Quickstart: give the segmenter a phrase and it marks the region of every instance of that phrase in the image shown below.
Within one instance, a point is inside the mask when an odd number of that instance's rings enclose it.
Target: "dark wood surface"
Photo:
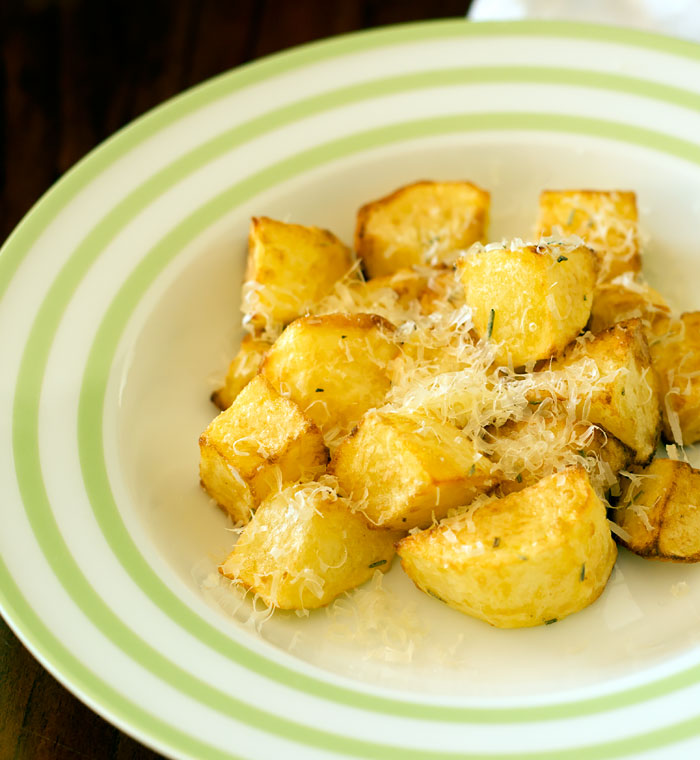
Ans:
[[[242,63],[291,46],[345,32],[407,21],[464,15],[469,0],[37,0],[0,0],[0,241],[4,240],[19,220],[61,174],[114,131],[157,104],[188,87]],[[161,757],[109,725],[71,695],[36,662],[0,618],[0,760],[143,760]]]

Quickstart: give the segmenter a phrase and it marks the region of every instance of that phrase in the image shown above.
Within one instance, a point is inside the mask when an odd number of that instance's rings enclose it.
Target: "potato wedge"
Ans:
[[[636,554],[646,557],[678,562],[700,562],[700,472],[684,462],[656,458],[647,468],[634,468],[637,475],[626,483],[614,514],[615,520],[627,533],[630,538],[620,539],[621,543]]]
[[[548,236],[554,234],[577,235],[596,251],[599,261],[598,282],[607,282],[628,271],[639,272],[641,268],[637,228],[638,218],[635,193],[623,191],[570,190],[566,191],[543,191],[540,196],[540,207],[537,228],[539,235]]]
[[[658,443],[661,425],[659,388],[657,375],[652,365],[647,341],[641,320],[634,319],[619,323],[588,340],[573,343],[561,358],[551,363],[552,369],[564,371],[575,386],[578,381],[581,385],[577,392],[579,416],[603,428],[634,451],[635,463],[642,464],[648,462],[652,457]]]
[[[442,518],[449,509],[468,503],[477,495],[493,487],[498,482],[490,461],[478,452],[473,443],[455,427],[424,416],[371,412],[362,419],[356,431],[340,445],[334,454],[329,471],[336,476],[341,492],[356,501],[373,524],[388,529],[407,529],[429,526],[433,520]]]
[[[563,350],[580,332],[589,319],[596,274],[595,255],[587,248],[556,245],[520,245],[518,240],[508,247],[490,245],[458,259],[457,268],[464,289],[466,303],[474,309],[474,327],[480,338],[501,344],[496,359],[503,365],[510,363],[516,367],[550,357]]]
[[[700,312],[688,312],[677,318],[658,319],[653,326],[654,337],[650,343],[651,358],[659,378],[664,437],[669,441],[689,445],[700,440]]]
[[[281,396],[264,377],[257,375],[240,393],[230,407],[215,418],[200,437],[200,477],[202,486],[217,503],[228,511],[236,521],[247,522],[258,503],[281,484],[312,478],[324,470],[328,457],[321,432],[294,402]]]
[[[486,502],[462,514],[448,518],[429,530],[410,535],[398,542],[397,549],[403,568],[418,587],[460,611],[504,629],[553,623],[591,604],[603,591],[613,567],[617,552],[606,518],[606,508],[595,493],[583,468],[574,467],[548,477],[520,492]]]
[[[316,227],[290,224],[265,217],[251,219],[246,280],[243,287],[243,301],[244,323],[250,323],[257,332],[278,333],[282,327],[302,315],[333,288],[334,283],[348,273],[355,263],[352,251],[329,231]]]
[[[338,595],[368,580],[377,568],[382,571],[389,569],[394,553],[394,543],[404,534],[373,530],[363,515],[354,509],[352,503],[339,497],[330,487],[315,482],[297,484],[272,494],[260,505],[251,521],[244,528],[234,549],[220,568],[221,573],[254,593],[269,606],[284,609],[312,609],[325,606]]]
[[[293,322],[273,345],[262,364],[261,372],[280,393],[288,394],[327,436],[334,438],[347,434],[369,408],[380,405],[390,386],[387,365],[400,351],[392,339],[393,327],[385,320],[374,315],[360,314],[355,315],[331,314],[324,316],[303,318]]]
[[[255,339],[252,335],[246,335],[243,339],[239,350],[229,366],[223,386],[213,393],[211,399],[216,406],[223,410],[227,409],[241,391],[256,374],[271,344],[265,341]]]
[[[435,264],[445,260],[455,250],[465,249],[483,238],[487,224],[490,198],[489,193],[468,182],[444,182],[420,181],[398,189],[390,195],[365,205],[358,211],[355,238],[355,248],[370,278],[389,275],[400,269],[417,265]]]

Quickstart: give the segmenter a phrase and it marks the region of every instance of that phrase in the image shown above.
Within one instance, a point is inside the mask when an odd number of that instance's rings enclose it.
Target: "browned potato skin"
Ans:
[[[651,362],[650,351],[641,320],[635,319],[619,323],[597,335],[592,341],[581,344],[574,343],[567,349],[562,357],[551,363],[552,369],[563,368],[585,359],[593,359],[603,377],[622,367],[630,372],[616,376],[607,388],[602,389],[593,395],[587,417],[589,421],[600,426],[635,451],[635,463],[645,464],[652,458],[660,437],[661,423],[658,377]]]
[[[594,294],[590,320],[588,327],[591,332],[597,333],[609,328],[619,322],[634,318],[640,318],[644,325],[648,340],[651,344],[651,329],[655,322],[669,313],[668,305],[662,296],[655,290],[648,286],[640,286],[644,292],[630,289],[619,283],[604,283],[597,288]]]
[[[464,289],[454,270],[450,269],[435,274],[429,278],[426,290],[421,294],[420,301],[422,311],[426,314],[432,313],[438,308],[444,308],[444,302],[449,303],[453,308],[458,309],[466,304]]]
[[[555,227],[561,228],[564,235],[577,235],[596,251],[599,261],[598,282],[607,282],[628,271],[639,272],[641,267],[637,229],[638,217],[635,192],[625,191],[572,190],[560,191],[544,190],[540,196],[540,210],[537,225],[537,235],[550,236]],[[605,235],[595,227],[594,215],[604,208],[608,216],[619,220],[631,231],[632,243],[624,253],[611,250],[623,244],[624,239],[618,231],[609,229]]]
[[[252,335],[246,335],[243,339],[239,350],[229,366],[223,386],[213,393],[211,399],[214,404],[222,411],[228,408],[243,389],[256,374],[271,344],[265,341],[255,339]]]
[[[393,326],[381,317],[369,314],[331,314],[301,318],[289,325],[268,352],[260,371],[279,392],[287,393],[318,426],[324,432],[339,427],[345,434],[349,433],[365,411],[381,403],[390,387],[387,365],[399,352],[399,348],[393,341]]]
[[[605,463],[615,476],[633,462],[634,452],[613,436],[595,425],[591,440],[580,448],[570,445],[568,448],[571,458],[565,466],[572,466],[578,463],[575,458],[581,454],[587,457],[595,457]],[[519,480],[509,480],[501,482],[498,486],[497,493],[504,495],[522,490],[534,484],[541,479],[551,474],[551,472],[526,470],[521,473]],[[525,434],[532,422],[531,418],[520,421],[510,421],[498,428],[489,430],[491,437],[511,438],[515,440]],[[566,412],[562,410],[557,414],[552,414],[545,417],[545,429],[555,434],[564,427]],[[573,424],[582,433],[588,429],[589,425],[580,421]],[[494,457],[494,461],[498,464],[498,459]]]
[[[233,551],[219,569],[222,574],[258,595],[268,606],[283,609],[313,609],[327,605],[339,594],[367,581],[377,569],[383,572],[389,568],[394,554],[394,544],[403,533],[373,530],[363,515],[346,499],[315,490],[316,483],[300,483],[270,495],[258,508],[252,519],[243,530]],[[322,588],[304,581],[310,575],[323,580]]]
[[[215,418],[200,437],[200,479],[202,485],[212,498],[238,522],[247,522],[257,504],[278,486],[278,476],[283,484],[314,475],[324,470],[329,457],[321,433],[314,423],[306,417],[294,402],[279,395],[265,378],[258,374],[241,392],[230,407]]]
[[[644,479],[636,486],[630,480],[624,489],[613,515],[617,523],[631,535],[628,540],[619,539],[622,544],[635,553],[643,557],[674,562],[691,563],[700,562],[700,472],[684,462],[656,458],[647,468],[635,468],[635,472],[652,476]],[[637,505],[646,512],[649,528],[630,505]]]
[[[370,521],[378,527],[400,530],[426,526],[446,515],[449,509],[460,506],[493,487],[499,481],[492,465],[456,427],[419,415],[406,415],[371,412],[366,414],[353,434],[339,445],[328,470],[337,477],[341,492],[356,501]]]
[[[700,377],[692,374],[700,371],[700,312],[687,312],[678,319],[668,318],[659,319],[654,323],[653,331],[655,336],[650,343],[651,357],[659,378],[664,439],[672,442],[674,438],[668,418],[667,406],[678,414],[683,444],[689,445],[700,440]],[[672,373],[674,384],[681,392],[671,392],[668,373]]]
[[[397,295],[397,304],[404,307],[408,306],[411,301],[419,300],[428,287],[428,278],[410,269],[405,268],[399,270],[392,274],[374,278],[361,283],[358,287],[362,289],[364,297],[370,312],[372,300],[376,298],[379,291],[387,287]]]
[[[286,223],[266,217],[253,217],[251,221],[246,278],[246,283],[256,283],[260,292],[246,304],[246,317],[257,331],[263,331],[270,321],[285,325],[302,315],[315,303],[328,293],[336,282],[349,272],[355,262],[353,252],[331,232],[322,228]]]
[[[618,553],[607,523],[605,506],[596,495],[583,468],[573,467],[547,477],[527,489],[481,505],[470,514],[471,525],[464,514],[448,518],[430,529],[407,536],[396,545],[403,568],[419,588],[460,611],[501,628],[527,627],[555,622],[591,604],[603,592]]]
[[[370,278],[388,275],[402,268],[425,264],[424,255],[431,245],[430,239],[441,236],[440,244],[444,251],[467,248],[484,237],[488,219],[490,194],[470,182],[437,182],[424,180],[399,188],[389,195],[365,205],[358,211],[355,235],[355,248]],[[425,212],[427,208],[440,210],[434,216]]]

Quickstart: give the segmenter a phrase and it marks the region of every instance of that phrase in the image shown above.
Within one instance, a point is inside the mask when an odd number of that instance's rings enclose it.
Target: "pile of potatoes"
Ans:
[[[543,191],[533,244],[517,240],[485,245],[490,194],[468,182],[423,182],[411,184],[359,209],[353,251],[329,231],[263,218],[252,219],[243,300],[245,337],[212,401],[222,410],[200,437],[200,479],[207,492],[242,528],[238,541],[219,571],[274,609],[314,609],[390,567],[394,553],[417,587],[454,608],[501,628],[550,624],[591,604],[603,591],[617,556],[617,541],[643,557],[685,562],[700,561],[700,473],[678,459],[679,448],[700,439],[700,312],[678,315],[642,280],[635,193],[599,191]],[[653,459],[662,434],[674,459]]]

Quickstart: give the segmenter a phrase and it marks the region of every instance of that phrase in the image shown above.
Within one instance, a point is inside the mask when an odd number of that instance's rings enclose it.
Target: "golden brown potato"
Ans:
[[[444,516],[449,509],[468,503],[477,495],[494,486],[497,481],[490,461],[476,450],[474,444],[455,427],[424,416],[369,412],[362,420],[356,431],[339,446],[334,455],[329,471],[337,477],[340,491],[356,501],[373,524],[392,529],[423,527]]]
[[[527,488],[545,477],[570,466],[581,465],[587,470],[590,480],[598,495],[602,497],[608,490],[617,485],[619,472],[629,466],[633,460],[633,452],[620,441],[596,425],[570,418],[565,408],[558,404],[545,403],[535,407],[531,414],[523,420],[508,422],[500,427],[489,429],[486,438],[489,453],[506,480],[499,484],[498,492],[504,495]]]
[[[595,251],[599,259],[598,282],[608,282],[626,271],[639,272],[642,267],[638,244],[636,196],[633,192],[610,191],[572,190],[568,191],[543,191],[540,196],[540,208],[537,226],[539,235],[548,236],[553,234],[578,235]]]
[[[650,343],[651,358],[659,378],[664,437],[669,441],[689,445],[700,440],[700,312],[688,312],[677,318],[658,319],[653,326],[654,337]]]
[[[620,540],[627,548],[641,556],[679,562],[700,562],[700,472],[684,462],[656,458],[648,467],[633,470],[639,477],[633,477],[624,488],[615,513],[615,520],[629,536]]]
[[[239,350],[229,366],[223,386],[213,393],[211,399],[221,410],[227,409],[241,391],[256,374],[265,355],[271,344],[265,341],[259,340],[250,335],[246,335],[243,339]]]
[[[363,206],[358,212],[355,236],[355,248],[370,278],[391,274],[402,268],[420,265],[439,263],[456,250],[464,249],[483,238],[487,224],[490,198],[487,192],[468,182],[443,182],[421,181],[398,189],[392,194]]]
[[[669,314],[669,309],[667,303],[657,291],[647,285],[635,282],[627,284],[616,282],[614,283],[603,283],[597,287],[594,294],[589,326],[590,332],[597,333],[609,328],[619,322],[634,318],[640,318],[643,322],[648,340],[650,336],[650,329],[657,319]]]
[[[246,279],[243,289],[243,309],[245,318],[257,331],[274,333],[304,313],[331,290],[336,282],[354,266],[354,257],[351,251],[329,231],[320,228],[290,224],[264,217],[252,218],[249,239],[249,249]]]
[[[428,281],[425,276],[410,269],[400,269],[392,274],[367,280],[361,286],[367,311],[371,312],[371,306],[373,302],[381,298],[388,288],[395,294],[397,303],[405,308],[410,302],[419,300],[422,295],[428,287]]]
[[[247,522],[258,503],[281,484],[314,477],[324,470],[328,457],[321,432],[294,402],[281,396],[264,377],[257,375],[240,393],[230,407],[215,418],[200,437],[200,477],[202,485],[212,498],[230,513],[236,521]]]
[[[619,323],[588,340],[573,343],[561,358],[551,363],[551,368],[563,370],[573,381],[581,383],[577,393],[579,414],[585,419],[603,428],[633,450],[636,463],[646,463],[651,459],[658,443],[661,424],[659,401],[658,378],[652,365],[647,341],[640,319],[635,319]]]
[[[595,255],[588,248],[556,245],[514,245],[508,247],[490,246],[461,258],[456,264],[464,288],[466,303],[474,309],[473,319],[475,330],[481,338],[500,344],[496,359],[502,364],[508,364],[509,356],[514,367],[550,357],[559,352],[580,333],[589,318],[596,275]]]
[[[617,552],[606,518],[606,508],[595,493],[583,468],[576,466],[555,474],[520,492],[479,504],[462,514],[445,519],[437,526],[402,539],[397,546],[403,568],[418,587],[460,611],[503,629],[553,623],[591,604],[603,591],[613,567]]]
[[[394,543],[404,534],[373,530],[363,515],[346,499],[339,498],[332,488],[316,482],[296,484],[272,494],[260,505],[252,519],[243,530],[233,551],[219,569],[222,574],[256,594],[269,606],[284,609],[312,609],[324,606],[339,594],[364,582],[372,576],[376,568],[382,571],[388,569],[394,554]]]
[[[393,327],[386,321],[374,315],[360,314],[355,315],[332,314],[298,319],[290,325],[270,349],[261,368],[263,374],[280,393],[289,395],[328,437],[334,438],[349,433],[364,412],[382,402],[390,386],[386,365],[398,354],[398,348],[392,340]]]

